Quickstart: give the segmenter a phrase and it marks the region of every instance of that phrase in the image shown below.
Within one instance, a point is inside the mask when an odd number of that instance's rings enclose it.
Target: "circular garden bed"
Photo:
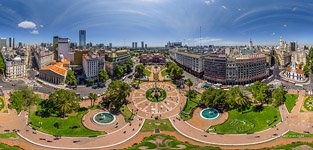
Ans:
[[[308,111],[313,111],[313,97],[309,97],[305,99],[304,104],[304,108]]]
[[[167,96],[167,95],[166,91],[160,88],[156,88],[158,89],[158,96],[155,96],[155,88],[152,88],[146,91],[146,97],[149,101],[154,102],[160,102],[164,100]]]

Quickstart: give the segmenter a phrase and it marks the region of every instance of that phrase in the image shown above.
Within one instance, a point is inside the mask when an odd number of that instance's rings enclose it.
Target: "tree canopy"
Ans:
[[[49,106],[53,106],[54,111],[62,117],[65,117],[67,113],[72,113],[73,111],[77,111],[80,106],[79,103],[81,99],[80,96],[76,95],[74,92],[62,89],[59,90],[54,92],[49,96],[49,101],[52,105]]]
[[[99,80],[104,83],[109,79],[109,76],[107,72],[103,69],[102,68],[99,72]]]
[[[23,87],[20,87],[16,90],[11,93],[10,98],[11,102],[10,104],[10,108],[15,108],[18,113],[24,110],[30,109],[30,108],[35,102],[35,101],[39,99],[38,95],[36,95],[31,87],[25,86],[21,86]]]
[[[282,105],[285,99],[284,95],[285,95],[284,89],[281,85],[281,87],[277,88],[272,91],[271,97],[272,99],[271,98],[272,102],[271,100],[273,106],[277,107],[281,105],[281,103]]]
[[[252,94],[253,98],[256,103],[260,103],[261,105],[267,102],[268,102],[268,96],[267,94],[268,86],[264,83],[258,81],[257,80],[254,84],[247,88]]]
[[[145,68],[143,64],[138,64],[135,68],[135,76],[140,78],[141,77],[144,75],[144,70]]]
[[[109,110],[114,112],[119,111],[120,108],[127,102],[126,98],[130,95],[131,89],[128,84],[125,83],[119,80],[114,80],[116,81],[112,81],[109,85],[108,88],[105,93],[105,98],[103,98],[101,105],[105,108],[109,109]]]
[[[66,80],[66,82],[67,84],[72,86],[76,86],[77,84],[76,75],[75,77],[74,71],[69,70],[67,73]]]

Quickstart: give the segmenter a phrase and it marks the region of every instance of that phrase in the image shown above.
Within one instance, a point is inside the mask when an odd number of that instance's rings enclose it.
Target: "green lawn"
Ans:
[[[17,138],[17,134],[14,132],[9,132],[11,133],[6,133],[0,134],[0,138]]]
[[[162,71],[161,74],[163,76],[165,76],[169,74],[168,70],[166,69]]]
[[[146,119],[148,120],[145,120],[144,124],[141,130],[141,132],[150,131],[155,131],[153,130],[158,129],[162,131],[176,131],[174,127],[173,127],[168,119],[156,120],[152,120]]]
[[[151,73],[149,70],[145,69],[144,69],[143,73],[147,76],[149,77],[151,74]]]
[[[188,120],[192,118],[192,110],[198,105],[201,98],[201,94],[198,94],[196,98],[188,99],[186,103],[186,105],[183,110],[184,113],[181,113],[180,116],[183,120]]]
[[[0,110],[2,110],[3,109],[5,104],[3,98],[4,97],[0,97]]]
[[[313,136],[313,134],[298,133],[296,132],[290,131],[283,136],[285,138],[312,138]]]
[[[29,120],[34,128],[38,130],[49,134],[62,136],[77,137],[88,136],[92,137],[104,134],[103,132],[93,131],[86,128],[82,123],[82,118],[87,112],[87,110],[86,110],[75,113],[74,113],[70,115],[66,118],[64,119],[59,117],[53,116],[45,118],[41,118],[41,117],[36,115],[35,112],[31,112],[29,118]],[[42,122],[42,125],[39,124],[39,122]]]
[[[137,144],[135,144],[131,147],[124,149],[125,150],[130,150],[149,149],[153,149],[162,150],[175,149],[194,150],[217,150],[218,148],[209,147],[205,146],[200,146],[192,145],[186,142],[182,142],[177,140],[175,137],[167,135],[161,134],[155,134],[148,137],[145,137],[141,143]]]
[[[15,146],[11,146],[1,143],[0,144],[0,150],[23,150],[19,147]]]
[[[294,143],[286,145],[277,146],[270,148],[265,148],[261,150],[294,150],[298,148],[299,150],[301,149],[297,147],[301,146],[305,146],[304,145],[309,147],[312,148],[313,148],[313,143],[295,142],[297,143]],[[300,148],[303,149],[305,148]]]
[[[287,108],[289,113],[290,113],[293,108],[294,107],[296,102],[298,98],[298,95],[296,94],[285,94],[285,100],[286,98],[285,103],[285,104]]]
[[[120,110],[120,111],[123,115],[125,117],[125,121],[128,122],[132,120],[133,118],[132,112],[131,112],[127,106],[128,105],[123,105]]]
[[[277,108],[270,106],[264,106],[264,109],[260,112],[255,112],[251,109],[246,111],[242,114],[236,110],[232,110],[228,112],[229,116],[228,120],[224,123],[220,125],[213,126],[207,131],[214,132],[224,134],[235,134],[252,133],[262,131],[266,129],[271,127],[281,121],[281,117],[279,112]]]

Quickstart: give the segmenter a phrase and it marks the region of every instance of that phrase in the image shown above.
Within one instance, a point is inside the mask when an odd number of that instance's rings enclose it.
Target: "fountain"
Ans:
[[[114,115],[108,112],[100,112],[96,114],[93,116],[93,121],[96,123],[100,125],[108,125],[114,122],[116,119]]]
[[[207,109],[203,109],[200,113],[200,116],[204,119],[208,120],[212,120],[218,118],[220,114],[219,113],[216,109],[212,108],[205,108]]]

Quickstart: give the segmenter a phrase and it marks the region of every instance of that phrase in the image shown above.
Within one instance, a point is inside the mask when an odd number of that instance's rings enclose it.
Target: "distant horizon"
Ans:
[[[296,41],[301,45],[313,45],[313,30],[312,26],[313,22],[313,1],[305,0],[265,0],[261,1],[241,0],[232,1],[222,0],[195,0],[191,1],[185,0],[134,0],[130,1],[126,0],[95,0],[91,3],[86,0],[69,0],[65,1],[59,0],[14,0],[12,1],[0,2],[0,24],[1,22],[0,37],[15,37],[16,43],[20,42],[29,44],[52,43],[53,36],[68,37],[73,43],[78,43],[78,34],[80,29],[86,30],[87,34],[86,42],[109,44],[113,42],[113,46],[131,46],[132,42],[139,42],[144,41],[150,47],[162,47],[169,41],[174,42],[178,41],[190,46],[205,45],[228,46],[247,45],[251,38],[255,45],[279,45],[279,36],[283,36],[285,42]]]

